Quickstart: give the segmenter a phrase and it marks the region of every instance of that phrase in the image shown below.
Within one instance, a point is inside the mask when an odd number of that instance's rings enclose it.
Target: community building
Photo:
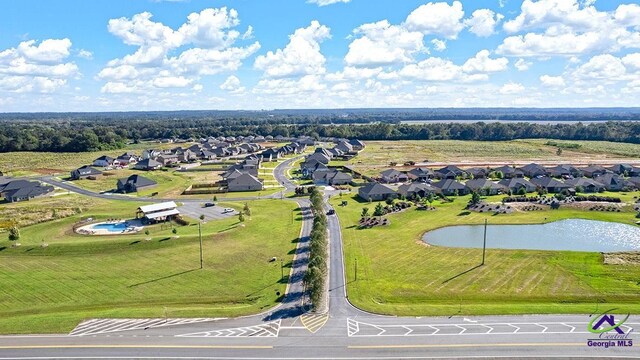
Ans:
[[[174,217],[180,215],[180,213],[175,202],[171,201],[170,202],[166,202],[142,206],[137,209],[136,219],[142,219],[143,222],[152,223],[168,221]]]

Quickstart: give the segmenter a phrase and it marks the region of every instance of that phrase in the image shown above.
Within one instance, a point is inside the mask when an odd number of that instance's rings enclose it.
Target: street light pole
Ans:
[[[481,265],[484,265],[485,263],[486,246],[487,228],[487,224],[488,220],[486,218],[485,220],[484,228],[483,247],[482,261]]]
[[[198,226],[199,233],[199,237],[200,255],[200,269],[203,269],[203,248],[201,226],[201,222],[199,222],[199,228]]]
[[[281,280],[284,280],[284,270],[283,259],[281,259]]]

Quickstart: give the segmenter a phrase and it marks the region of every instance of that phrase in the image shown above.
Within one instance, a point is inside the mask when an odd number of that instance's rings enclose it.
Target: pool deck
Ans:
[[[118,220],[106,221],[95,223],[85,225],[76,229],[76,233],[83,235],[105,236],[112,235],[135,234],[139,232],[144,228],[140,220],[134,219],[130,220]],[[121,231],[111,231],[106,228],[95,228],[96,225],[107,224],[120,224],[122,223],[127,223],[127,228]]]

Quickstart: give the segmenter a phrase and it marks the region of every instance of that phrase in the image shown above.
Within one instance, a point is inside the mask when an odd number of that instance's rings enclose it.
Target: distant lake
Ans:
[[[568,251],[605,252],[640,251],[640,227],[626,224],[577,219],[569,219],[543,224],[521,225],[487,225],[487,248],[500,249],[512,249]],[[461,248],[482,248],[483,240],[484,225],[463,225],[445,227],[428,232],[423,235],[422,240],[431,245]]]

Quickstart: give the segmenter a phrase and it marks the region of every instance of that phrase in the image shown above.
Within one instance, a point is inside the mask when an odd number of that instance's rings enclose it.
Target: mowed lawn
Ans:
[[[22,228],[21,247],[12,248],[6,234],[0,234],[0,333],[66,333],[84,319],[110,317],[225,317],[257,313],[275,305],[285,289],[286,281],[281,281],[280,262],[268,262],[273,257],[283,258],[286,266],[290,266],[300,229],[300,217],[295,202],[274,200],[250,201],[251,214],[242,225],[236,217],[206,223],[202,226],[204,243],[204,270],[199,269],[198,225],[178,227],[177,239],[169,227],[152,226],[149,235],[82,236],[72,233],[71,228],[80,215]],[[81,215],[97,218],[132,218],[138,203],[97,200],[95,206]],[[243,203],[224,203],[241,210]]]
[[[594,219],[632,224],[636,220],[630,206],[622,213],[595,212],[566,209],[493,216],[489,214],[471,213],[466,216],[463,208],[470,197],[462,197],[449,204],[434,203],[437,211],[418,211],[412,208],[401,213],[388,216],[391,226],[359,230],[356,225],[363,207],[368,207],[371,215],[376,204],[360,203],[354,198],[344,197],[333,199],[335,205],[346,198],[350,201],[347,207],[336,207],[343,231],[349,299],[357,307],[377,313],[401,315],[502,314],[541,313],[591,313],[599,302],[634,313],[640,313],[640,265],[623,266],[603,265],[601,253],[510,250],[488,250],[485,267],[475,268],[481,261],[482,250],[426,246],[420,239],[425,231],[449,225],[480,224],[487,218],[491,224],[513,223],[537,223],[568,218]],[[358,275],[355,282],[355,263],[357,258]],[[499,201],[502,197],[496,196],[491,201]]]

